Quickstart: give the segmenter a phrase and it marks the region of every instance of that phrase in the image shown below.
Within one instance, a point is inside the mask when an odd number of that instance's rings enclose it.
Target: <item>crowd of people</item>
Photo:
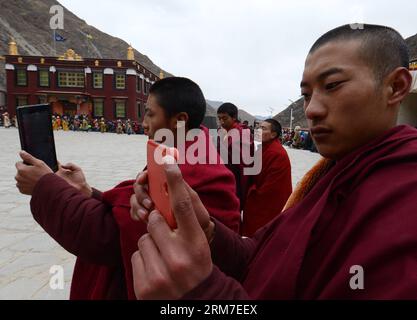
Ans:
[[[94,299],[275,300],[415,299],[417,290],[416,228],[417,194],[417,155],[417,130],[407,125],[396,125],[400,106],[410,92],[412,77],[408,69],[409,56],[406,42],[398,32],[388,26],[364,25],[360,30],[344,25],[326,33],[315,42],[307,54],[300,86],[310,133],[322,158],[310,169],[293,190],[290,160],[281,139],[298,148],[309,139],[300,129],[283,132],[280,123],[271,118],[262,122],[262,148],[254,149],[254,137],[246,134],[246,125],[238,122],[238,108],[231,103],[225,103],[216,111],[222,131],[227,132],[215,146],[202,122],[206,111],[206,102],[200,87],[190,79],[175,77],[162,78],[150,87],[143,126],[150,139],[154,139],[158,130],[164,129],[178,136],[179,128],[189,131],[200,128],[198,136],[184,145],[184,154],[198,155],[199,161],[187,158],[163,166],[166,182],[163,187],[168,196],[177,227],[171,230],[149,193],[149,178],[146,168],[133,177],[104,192],[97,190],[87,182],[81,168],[72,163],[64,165],[55,173],[42,161],[24,152],[20,152],[21,162],[16,163],[16,186],[21,193],[31,196],[32,216],[50,236],[77,258],[72,278],[70,299]],[[262,155],[262,165],[257,175],[249,176],[245,173],[250,166],[242,149]],[[234,161],[236,147],[241,161]],[[242,139],[231,139],[234,133]]]
[[[0,126],[5,126],[3,127],[8,128],[12,127],[12,126],[17,128],[18,126],[17,117],[15,116],[11,118],[8,112],[3,112],[0,118]]]
[[[308,129],[303,129],[299,126],[297,126],[293,129],[283,129],[282,144],[289,147],[297,149],[309,150],[313,152],[317,152],[317,149],[312,138],[310,133]]]
[[[106,120],[104,117],[91,119],[88,115],[83,114],[74,116],[54,114],[52,117],[52,124],[53,130],[73,131],[94,132],[99,132],[103,133],[107,132],[121,134],[144,134],[143,126],[139,122],[135,121],[131,121],[130,119],[124,120],[120,119],[114,120]]]
[[[52,126],[53,130],[92,132],[98,132],[105,133],[105,132],[121,134],[144,134],[144,130],[142,124],[139,122],[128,119],[124,120],[120,119],[114,120],[107,120],[103,117],[99,118],[91,118],[87,115],[84,114],[71,116],[69,115],[62,115],[55,113],[52,117]],[[18,127],[17,117],[14,115],[11,119],[8,112],[1,113],[0,122],[0,126],[7,128],[14,127]]]

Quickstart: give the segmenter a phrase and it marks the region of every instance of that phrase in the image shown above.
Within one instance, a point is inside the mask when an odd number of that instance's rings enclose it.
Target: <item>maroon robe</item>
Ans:
[[[243,236],[251,237],[257,230],[275,218],[279,214],[280,214],[292,192],[291,171],[291,165],[286,151],[278,140],[274,139],[273,141],[262,144],[262,170],[259,175],[254,176],[248,191],[245,202],[241,232]]]
[[[399,126],[387,131],[384,135],[346,156],[335,164],[298,205],[285,211],[269,224],[257,232],[253,239],[243,239],[227,230],[221,223],[216,222],[216,233],[211,245],[214,268],[210,276],[182,298],[187,299],[417,299],[417,130],[408,126]],[[350,283],[357,273],[351,272],[354,265],[363,267],[364,289],[353,290]]]
[[[40,179],[35,187],[31,201],[31,208],[34,218],[44,229],[50,235],[68,251],[77,256],[71,287],[70,299],[136,299],[134,292],[131,262],[131,256],[137,249],[137,242],[141,236],[147,232],[145,223],[131,220],[130,213],[130,198],[133,193],[133,186],[134,180],[127,181],[120,184],[113,189],[102,194],[102,198],[90,198],[83,195],[65,181],[54,174],[48,174]],[[224,223],[234,232],[238,232],[240,222],[239,201],[235,194],[235,184],[233,176],[223,164],[199,164],[191,165],[187,163],[178,165],[185,180],[199,195],[210,214]],[[209,137],[207,128],[203,128],[203,135],[207,143],[207,150],[212,149],[211,154],[219,157]],[[194,143],[189,141],[186,145],[186,150]],[[206,152],[207,158],[210,153]]]
[[[246,127],[237,122],[235,122],[230,130],[234,129],[238,130],[240,139],[239,144],[231,138],[233,137],[228,137],[227,146],[227,159],[223,159],[227,168],[232,172],[235,178],[236,182],[236,193],[240,201],[240,209],[242,210],[244,206],[245,201],[245,197],[247,193],[249,187],[250,181],[250,176],[244,175],[244,167],[252,167],[252,164],[248,164],[244,162],[243,156],[242,152],[244,147],[249,148],[250,150],[250,155],[254,155],[254,145],[253,136],[254,135],[250,134],[250,141],[244,141],[242,133],[243,130],[251,131]],[[237,164],[232,163],[232,156],[234,152],[240,152],[240,162]],[[226,146],[221,142],[219,136],[218,141],[217,149],[219,154],[221,154],[221,149]],[[238,151],[235,149],[239,149]]]

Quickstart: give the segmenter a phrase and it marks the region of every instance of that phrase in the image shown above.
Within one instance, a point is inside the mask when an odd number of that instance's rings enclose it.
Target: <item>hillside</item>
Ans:
[[[238,109],[238,117],[241,122],[245,121],[245,120],[249,122],[250,126],[251,125],[255,122],[253,121],[259,121],[257,118],[249,113],[242,109]],[[216,111],[218,108],[225,102],[209,100],[207,99],[206,101],[208,105]],[[217,115],[217,114],[215,111],[215,115]]]
[[[29,1],[21,0],[0,0],[0,56],[8,53],[8,44],[12,36],[18,44],[19,55],[35,55],[54,56],[54,46],[52,32],[49,25],[49,21],[52,16],[49,12],[50,7],[60,3],[54,0],[33,0]],[[126,51],[129,45],[126,41],[120,39],[107,34],[89,25],[64,7],[64,29],[57,32],[67,40],[63,42],[56,42],[56,49],[57,55],[63,54],[68,48],[72,48],[83,57],[89,57],[121,59],[126,59]],[[156,65],[145,55],[135,49],[135,59],[155,74],[159,76],[161,68]],[[4,68],[0,64],[0,89],[5,87]],[[87,33],[93,37],[90,41],[87,37]],[[166,75],[170,74],[164,71]]]
[[[307,122],[304,114],[303,103],[304,105],[304,101],[303,97],[292,104],[283,111],[274,117],[277,121],[279,121],[283,128],[284,127],[290,127],[290,123],[291,107],[293,110],[293,116],[292,129],[296,126],[301,126],[302,128],[306,128],[307,126]]]

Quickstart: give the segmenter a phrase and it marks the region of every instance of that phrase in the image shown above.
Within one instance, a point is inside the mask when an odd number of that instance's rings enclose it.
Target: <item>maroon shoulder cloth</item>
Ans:
[[[243,239],[227,230],[220,222],[216,222],[216,232],[211,247],[213,260],[215,264],[212,274],[184,297],[184,299],[417,299],[417,129],[407,126],[399,126],[389,130],[382,136],[341,159],[322,177],[301,202],[284,212],[256,233],[252,239]]]

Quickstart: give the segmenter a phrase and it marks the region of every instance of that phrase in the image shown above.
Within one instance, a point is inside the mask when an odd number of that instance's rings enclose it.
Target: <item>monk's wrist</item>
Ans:
[[[93,193],[93,189],[86,183],[81,187],[80,191],[84,194],[89,197],[92,197]]]

